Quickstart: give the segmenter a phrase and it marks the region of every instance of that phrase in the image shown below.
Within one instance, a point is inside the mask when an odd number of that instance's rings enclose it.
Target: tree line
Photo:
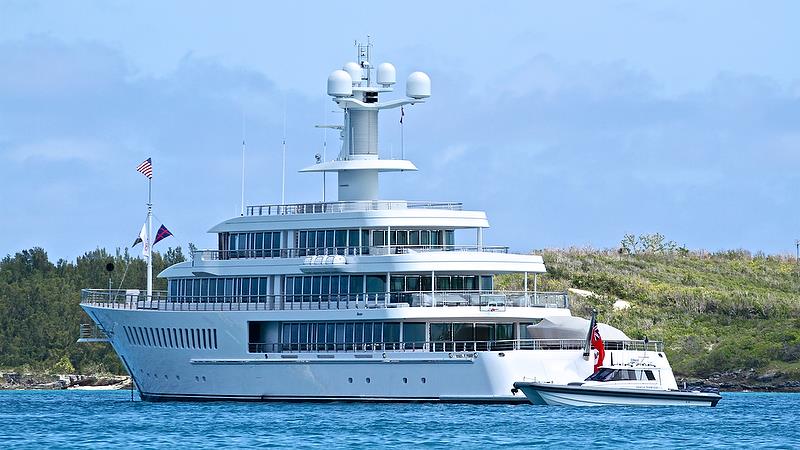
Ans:
[[[129,253],[127,249],[117,249],[112,255],[106,249],[98,249],[85,253],[74,262],[61,259],[54,263],[50,261],[44,249],[37,247],[6,256],[0,263],[0,368],[35,372],[124,373],[124,368],[109,344],[102,343],[77,344],[80,323],[92,323],[80,307],[80,290],[84,288],[108,288],[110,278],[112,289],[140,289],[146,285],[147,269],[146,261]],[[166,280],[155,277],[158,272],[171,265],[185,260],[181,247],[170,248],[163,253],[153,252],[154,289],[166,290]],[[113,263],[114,271],[107,271],[108,263]]]

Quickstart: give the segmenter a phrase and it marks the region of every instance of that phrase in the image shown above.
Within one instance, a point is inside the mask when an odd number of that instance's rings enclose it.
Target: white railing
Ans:
[[[249,259],[286,258],[300,258],[308,256],[362,255],[408,254],[426,252],[447,252],[451,251],[497,253],[509,253],[509,246],[486,246],[437,244],[439,245],[399,245],[340,247],[308,248],[297,248],[225,250],[207,249],[197,250],[192,253],[192,261],[207,261]]]
[[[318,310],[416,307],[477,307],[484,311],[499,311],[509,307],[526,307],[569,308],[568,293],[556,292],[465,291],[403,292],[360,294],[332,294],[320,295],[308,294],[286,295],[215,295],[193,296],[171,296],[165,291],[154,291],[152,296],[148,297],[145,291],[135,290],[116,290],[82,289],[81,294],[81,304],[107,308],[182,311],[229,311],[252,310]]]
[[[378,352],[382,351],[427,352],[464,352],[487,351],[532,350],[583,350],[586,345],[586,341],[582,339],[512,339],[508,340],[439,341],[411,342],[383,342],[363,343],[325,342],[303,343],[248,343],[248,349],[249,353],[286,353],[309,352]],[[610,350],[650,351],[663,352],[663,342],[658,341],[630,340],[604,341],[605,349]]]
[[[356,211],[394,210],[399,209],[424,209],[463,210],[463,204],[456,202],[431,202],[409,201],[391,201],[370,200],[366,201],[349,201],[283,204],[254,205],[247,207],[247,216],[275,215],[311,214],[328,213],[336,213]]]

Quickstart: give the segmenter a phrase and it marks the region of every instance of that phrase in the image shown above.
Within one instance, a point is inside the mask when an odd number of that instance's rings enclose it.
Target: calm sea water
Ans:
[[[161,403],[131,402],[129,391],[0,391],[0,448],[73,448],[96,447],[108,448],[215,447],[288,447],[323,446],[332,448],[353,447],[436,447],[481,448],[490,446],[575,448],[640,446],[663,448],[731,448],[800,448],[800,394],[726,393],[717,408],[646,407],[608,407],[588,408],[504,405],[314,403]]]

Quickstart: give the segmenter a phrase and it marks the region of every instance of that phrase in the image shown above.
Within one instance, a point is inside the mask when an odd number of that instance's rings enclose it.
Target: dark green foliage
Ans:
[[[50,262],[44,249],[34,248],[4,258],[0,263],[0,368],[24,368],[37,371],[61,371],[72,366],[80,373],[112,372],[124,373],[123,367],[108,344],[76,344],[80,323],[91,322],[79,306],[81,288],[108,288],[110,275],[106,270],[107,263],[114,262],[115,270],[110,274],[112,288],[141,288],[146,285],[146,262],[119,250],[113,256],[98,248],[78,258],[75,263],[59,260],[55,265]],[[185,260],[180,248],[167,250],[163,258],[156,252],[153,257],[154,275],[169,265]],[[155,278],[154,289],[166,289],[166,280]]]

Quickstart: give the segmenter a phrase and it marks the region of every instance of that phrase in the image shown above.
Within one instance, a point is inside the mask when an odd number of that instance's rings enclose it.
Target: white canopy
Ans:
[[[545,318],[537,324],[527,326],[528,335],[535,339],[586,339],[589,329],[590,321],[581,317],[567,316],[555,316]],[[631,339],[625,333],[618,329],[609,325],[602,323],[598,323],[600,334],[602,339],[615,341],[620,340],[627,340]]]

